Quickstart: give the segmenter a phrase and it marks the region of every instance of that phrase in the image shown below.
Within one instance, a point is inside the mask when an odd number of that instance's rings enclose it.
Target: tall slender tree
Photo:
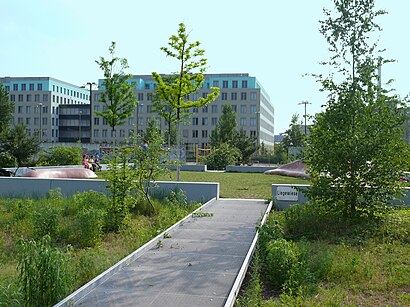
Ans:
[[[4,88],[2,83],[0,81],[0,133],[7,130],[8,129],[10,125],[11,115],[13,111],[14,105],[14,103],[10,101],[8,91]]]
[[[322,90],[328,93],[328,100],[325,105],[325,110],[315,116],[308,147],[305,156],[309,171],[312,177],[312,187],[309,192],[309,196],[312,200],[345,214],[365,213],[370,214],[385,207],[390,200],[401,194],[401,188],[398,181],[399,175],[408,160],[408,150],[403,138],[402,128],[405,117],[405,105],[398,97],[381,87],[377,73],[378,65],[390,62],[377,53],[377,45],[371,39],[372,33],[382,29],[374,22],[375,18],[387,12],[375,9],[375,0],[334,0],[335,11],[324,10],[326,19],[321,22],[320,32],[326,37],[332,57],[324,64],[334,68],[333,74],[328,77],[315,75],[322,86]]]
[[[95,111],[96,115],[103,117],[111,127],[113,136],[116,137],[115,130],[116,127],[125,123],[126,119],[132,115],[137,101],[133,90],[136,84],[128,82],[132,78],[132,74],[126,74],[125,70],[129,68],[127,59],[116,57],[115,52],[116,43],[112,42],[109,48],[111,59],[106,59],[100,56],[100,60],[95,60],[103,72],[104,77],[103,86],[104,92],[102,92],[99,100],[106,108],[102,111]]]
[[[168,47],[161,47],[161,50],[168,56],[178,60],[179,64],[179,68],[175,74],[175,80],[169,83],[165,82],[163,77],[159,74],[155,72],[151,73],[157,84],[157,92],[160,99],[167,101],[170,107],[176,109],[177,131],[177,153],[179,158],[181,139],[179,126],[181,117],[181,110],[186,110],[195,107],[203,107],[216,99],[219,94],[219,88],[211,87],[211,91],[205,98],[201,97],[197,100],[190,100],[190,94],[195,93],[203,84],[205,79],[203,74],[206,70],[207,60],[204,56],[204,50],[199,48],[201,42],[197,41],[192,43],[188,42],[189,35],[186,31],[185,23],[180,23],[177,35],[173,35],[169,38]],[[177,165],[177,180],[179,180],[179,168]]]

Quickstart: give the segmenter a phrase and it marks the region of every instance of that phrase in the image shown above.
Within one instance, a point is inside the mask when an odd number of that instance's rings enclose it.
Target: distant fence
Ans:
[[[272,198],[274,202],[276,208],[281,210],[288,208],[292,205],[297,204],[305,204],[308,199],[303,191],[307,189],[310,185],[296,184],[292,185],[286,184],[272,184]],[[402,199],[404,205],[410,205],[410,188],[405,188],[405,195]],[[402,204],[398,201],[390,203],[393,205],[397,205]]]
[[[27,197],[36,196],[41,197],[46,195],[48,191],[59,188],[62,194],[66,196],[72,195],[78,192],[83,192],[91,190],[99,192],[108,193],[106,188],[108,184],[106,180],[74,179],[55,179],[20,177],[0,177],[0,196],[7,197]],[[200,201],[205,202],[214,198],[219,199],[219,183],[205,182],[207,183],[185,182],[179,182],[157,181],[158,187],[152,189],[155,191],[160,191],[166,193],[179,188],[185,192],[188,201]]]

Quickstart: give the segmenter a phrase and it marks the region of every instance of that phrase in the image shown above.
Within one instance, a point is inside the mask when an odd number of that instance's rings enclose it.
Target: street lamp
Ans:
[[[139,109],[140,105],[142,108],[143,104],[142,103],[140,104],[137,100],[136,115],[136,130],[137,136],[138,138],[139,130]]]
[[[79,139],[80,143],[82,143],[81,132],[81,122],[82,110],[80,110],[79,113]]]
[[[90,106],[90,119],[89,123],[90,129],[90,143],[92,143],[93,125],[92,126],[93,117],[93,113],[92,96],[92,89],[93,85],[96,86],[98,85],[94,82],[88,82],[83,86],[80,87],[85,88],[87,87],[85,86],[89,86],[90,96],[89,94]]]
[[[39,139],[41,144],[42,142],[42,104],[41,102],[38,104],[40,113],[39,116],[40,121],[39,124]]]
[[[305,135],[307,135],[307,131],[306,118],[307,120],[306,108],[307,104],[312,104],[307,101],[301,101],[303,102],[299,103],[299,105],[304,105],[304,125]]]

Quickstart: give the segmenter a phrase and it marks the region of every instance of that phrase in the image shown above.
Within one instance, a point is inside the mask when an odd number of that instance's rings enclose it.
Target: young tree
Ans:
[[[289,129],[285,130],[284,137],[281,143],[282,143],[282,147],[287,153],[289,163],[290,157],[289,148],[296,147],[303,147],[305,144],[305,135],[301,130],[301,125],[299,122],[299,118],[298,114],[294,114],[292,115],[291,124],[289,125]],[[295,156],[291,157],[295,159]]]
[[[103,72],[104,76],[103,86],[104,90],[101,95],[99,101],[105,105],[106,109],[100,112],[96,111],[96,115],[103,117],[112,129],[112,132],[115,138],[115,127],[124,124],[126,119],[130,117],[135,109],[136,99],[133,89],[136,84],[127,82],[132,78],[132,75],[124,72],[129,67],[127,60],[128,59],[116,57],[115,52],[116,43],[112,42],[109,48],[111,59],[107,60],[103,57],[96,61]]]
[[[227,143],[233,145],[234,141],[238,134],[237,130],[236,115],[232,108],[230,104],[224,104],[222,111],[222,115],[219,117],[218,122],[215,128],[211,133],[210,138],[210,142],[212,146],[218,146],[223,143]]]
[[[167,84],[161,75],[155,72],[151,73],[157,84],[157,92],[160,99],[167,101],[170,107],[176,109],[177,131],[177,153],[179,154],[181,140],[180,139],[179,127],[181,110],[185,109],[189,109],[193,107],[203,107],[216,99],[219,94],[219,88],[211,87],[211,91],[206,98],[202,97],[194,101],[188,99],[189,95],[196,92],[202,85],[205,79],[203,73],[205,72],[207,61],[204,57],[204,50],[199,48],[201,42],[188,43],[189,35],[184,24],[180,22],[177,36],[172,34],[168,43],[169,47],[161,47],[161,50],[168,56],[177,59],[179,63],[179,69],[175,76],[175,80]],[[177,180],[179,180],[179,168],[177,164]]]
[[[9,94],[3,86],[1,82],[0,83],[0,134],[5,131],[9,129],[12,111],[13,113],[14,103],[9,100]]]
[[[250,137],[246,135],[246,133],[242,127],[239,132],[240,133],[237,133],[234,139],[233,145],[239,150],[241,154],[241,158],[240,160],[241,164],[249,164],[251,155],[255,153],[258,149],[256,137]]]
[[[35,136],[29,136],[26,129],[26,126],[22,125],[17,125],[12,128],[6,131],[3,138],[0,141],[0,150],[9,154],[15,161],[17,168],[18,168],[27,164],[33,156],[37,154],[40,150],[40,143],[39,139]]]
[[[403,137],[402,125],[405,119],[405,107],[402,101],[379,86],[379,78],[376,72],[379,64],[390,62],[374,56],[376,52],[376,43],[370,43],[370,33],[381,29],[374,21],[375,17],[386,13],[382,11],[375,11],[374,0],[334,0],[336,12],[325,10],[326,19],[321,22],[321,31],[330,45],[329,49],[333,54],[329,61],[324,63],[335,68],[341,78],[331,76],[327,78],[320,75],[316,76],[321,83],[323,90],[329,93],[325,111],[316,115],[309,139],[309,145],[305,155],[309,173],[312,177],[312,186],[309,192],[310,199],[326,205],[330,208],[345,214],[353,214],[358,212],[370,214],[385,207],[390,200],[402,192],[398,180],[401,170],[407,163],[409,156]]]

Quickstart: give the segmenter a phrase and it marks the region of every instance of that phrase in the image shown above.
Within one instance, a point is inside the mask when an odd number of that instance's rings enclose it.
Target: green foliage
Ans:
[[[51,237],[47,236],[36,242],[33,240],[28,241],[20,240],[17,243],[19,251],[18,260],[19,278],[19,282],[24,299],[24,306],[51,306],[56,303],[68,294],[69,286],[71,283],[71,276],[68,264],[68,256],[58,249],[50,246]]]
[[[8,154],[8,159],[15,160],[17,168],[18,167],[26,165],[30,162],[30,159],[40,151],[40,142],[38,138],[34,136],[29,136],[26,129],[26,126],[22,125],[17,125],[5,131],[0,139],[0,151]]]
[[[222,115],[219,117],[218,122],[215,128],[211,133],[210,140],[211,146],[217,147],[224,143],[230,144],[230,145],[234,146],[234,141],[237,136],[237,130],[236,115],[232,108],[231,104],[224,104],[222,111]]]
[[[103,112],[95,111],[96,115],[103,117],[115,133],[115,127],[124,124],[126,119],[130,117],[135,108],[136,100],[133,89],[136,85],[127,81],[132,78],[132,74],[127,74],[123,71],[129,67],[127,59],[115,57],[115,51],[116,43],[112,42],[109,48],[111,59],[107,60],[103,57],[100,57],[100,61],[95,61],[103,72],[104,76],[103,86],[105,91],[101,93],[100,100],[99,100],[106,108]]]
[[[76,220],[75,226],[76,240],[82,247],[93,247],[99,245],[101,241],[103,234],[104,218],[105,212],[99,209],[93,208],[83,208],[78,214]]]
[[[178,191],[171,191],[169,195],[169,196],[166,197],[163,202],[163,206],[188,208],[189,205],[187,201],[187,197],[183,190],[179,189]]]
[[[34,203],[32,199],[18,199],[13,205],[12,212],[13,210],[13,218],[17,221],[23,220],[27,218],[31,215],[33,211]]]
[[[9,94],[3,86],[3,85],[0,81],[0,131],[3,132],[9,129],[11,117],[14,107],[14,103],[9,100]]]
[[[402,101],[378,85],[379,79],[376,73],[378,66],[389,61],[374,57],[376,44],[369,44],[369,34],[381,28],[374,22],[374,18],[385,13],[384,11],[374,11],[374,0],[341,1],[335,0],[336,13],[325,10],[327,19],[321,22],[321,32],[326,37],[333,55],[327,64],[339,72],[343,81],[339,82],[333,77],[316,76],[322,86],[322,90],[330,93],[324,112],[318,113],[315,117],[305,157],[312,180],[312,188],[309,192],[310,199],[325,204],[328,208],[346,215],[362,214],[366,215],[374,214],[379,210],[384,210],[391,199],[403,194],[398,179],[402,170],[408,166],[409,150],[404,140],[402,127],[406,117],[406,107]]]
[[[41,238],[46,235],[54,236],[56,234],[57,230],[59,214],[59,209],[51,203],[44,203],[44,205],[36,208],[36,209],[32,214],[31,218],[33,226],[34,232],[34,237],[37,239]]]
[[[301,123],[299,123],[299,118],[298,114],[293,114],[289,128],[285,131],[283,141],[282,139],[281,145],[282,149],[287,152],[287,158],[288,162],[295,160],[302,157],[302,155],[299,151],[299,153],[293,156],[291,151],[290,153],[290,148],[299,148],[305,146],[305,135],[301,129]]]
[[[225,143],[220,145],[221,146],[205,158],[205,163],[208,169],[213,170],[224,170],[227,165],[236,165],[241,157],[240,151],[236,148],[228,144]]]
[[[56,146],[51,148],[46,152],[41,152],[39,160],[37,163],[39,165],[49,165],[53,166],[66,165],[77,165],[81,164],[81,152],[82,154],[81,148],[73,146],[72,147],[68,146]]]

